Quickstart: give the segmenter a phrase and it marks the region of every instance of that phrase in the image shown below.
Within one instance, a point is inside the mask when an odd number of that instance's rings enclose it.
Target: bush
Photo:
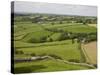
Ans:
[[[97,64],[93,64],[93,66],[97,68]]]
[[[23,51],[15,50],[15,54],[24,54],[24,52]]]
[[[54,25],[56,23],[53,22],[50,24]]]
[[[70,62],[74,62],[78,63],[81,62],[77,59],[71,59],[67,60]]]
[[[31,43],[42,43],[47,41],[47,37],[45,36],[41,37],[39,39],[33,38],[29,39],[28,42]]]
[[[36,54],[34,53],[32,53],[31,56],[36,56]]]
[[[49,56],[54,57],[56,59],[62,59],[62,58],[58,56],[53,54],[49,54]]]
[[[39,41],[37,39],[33,38],[32,38],[27,41],[30,43],[37,43]]]
[[[68,33],[61,33],[60,37],[57,39],[60,41],[64,40],[69,39]]]
[[[93,33],[87,35],[89,36],[86,37],[86,41],[89,42],[98,40],[97,39],[97,34],[91,34]]]
[[[40,38],[40,42],[42,43],[47,41],[47,37],[45,36]]]
[[[61,22],[60,20],[59,24],[63,24],[62,20]]]
[[[42,53],[44,54],[40,54],[37,56],[46,56],[48,54]]]
[[[48,41],[51,42],[54,40],[51,38],[49,38]]]
[[[73,38],[72,40],[72,44],[76,43],[75,42]]]

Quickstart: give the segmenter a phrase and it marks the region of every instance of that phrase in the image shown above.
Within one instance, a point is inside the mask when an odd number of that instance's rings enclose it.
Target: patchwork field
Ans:
[[[14,37],[11,38],[13,38],[14,46],[14,72],[17,73],[21,73],[38,72],[56,71],[74,70],[92,69],[94,68],[88,66],[89,65],[95,67],[94,64],[96,65],[97,64],[96,61],[96,42],[90,42],[92,41],[96,41],[96,37],[97,29],[96,27],[88,26],[87,24],[79,23],[71,23],[73,22],[68,23],[65,21],[59,23],[59,21],[51,21],[50,22],[46,20],[48,22],[40,23],[35,23],[29,20],[30,21],[23,21],[20,19],[26,16],[18,16],[15,18],[14,25]],[[91,61],[87,64],[87,59],[84,54],[81,48],[81,43],[86,43],[84,42],[88,43],[84,45],[84,48]],[[50,56],[54,58],[56,58],[54,59],[45,58],[47,59],[41,59],[41,57],[45,57],[46,56]],[[75,65],[74,63],[78,64],[82,64],[80,63],[87,65],[87,66]],[[64,61],[68,61],[69,63],[73,63],[72,65],[67,63],[62,62]],[[58,59],[63,61],[57,61],[56,59]],[[34,59],[34,60],[32,59],[33,57]]]

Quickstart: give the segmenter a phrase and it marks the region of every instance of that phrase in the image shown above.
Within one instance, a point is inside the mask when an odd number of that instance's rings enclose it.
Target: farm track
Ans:
[[[48,56],[43,56],[36,59],[30,59],[32,58],[24,59],[16,59],[13,61],[17,62],[21,62],[30,61],[28,62],[34,61],[40,59],[38,60],[50,59],[55,60],[59,62],[64,62],[62,63],[73,65],[84,66],[92,68],[96,68],[94,66],[90,64],[82,63],[70,62],[66,60],[54,58],[54,57],[47,55]]]
[[[81,43],[79,43],[78,48],[80,50],[81,58],[81,62],[86,62],[86,58],[81,46]]]
[[[95,46],[96,42],[91,42],[93,43],[86,44],[88,45],[82,44],[82,49],[83,47],[82,51],[83,50],[86,58],[86,62],[89,63],[93,64],[97,64],[96,57],[96,44]]]
[[[84,44],[82,44],[81,47],[86,59],[86,63],[88,59],[91,63],[91,60],[86,52],[84,48]]]

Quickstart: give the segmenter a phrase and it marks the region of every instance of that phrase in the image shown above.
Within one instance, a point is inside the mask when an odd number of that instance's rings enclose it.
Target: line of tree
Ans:
[[[48,22],[52,22],[50,23],[54,25],[55,22],[58,22],[60,24],[65,23],[62,21],[65,21],[71,23],[73,22],[78,23],[84,23],[82,24],[86,23],[87,25],[87,23],[92,24],[97,23],[97,17],[92,17],[78,16],[65,16],[61,15],[63,16],[60,15],[56,16],[55,15],[51,15],[45,16],[47,15],[42,15],[36,14],[38,15],[34,15],[20,16],[22,15],[18,16],[15,16],[14,20],[16,21],[14,22],[20,22],[27,21],[25,22],[30,21],[33,23],[38,23],[42,22],[43,23]]]

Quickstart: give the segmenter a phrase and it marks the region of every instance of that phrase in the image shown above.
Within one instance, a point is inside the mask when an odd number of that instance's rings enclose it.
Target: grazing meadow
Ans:
[[[14,37],[12,37],[14,44],[14,73],[23,73],[40,72],[57,71],[76,70],[80,70],[93,69],[97,67],[97,63],[87,62],[87,57],[84,52],[82,44],[86,45],[89,43],[98,41],[97,40],[97,26],[96,28],[97,23],[97,19],[96,17],[88,16],[77,16],[63,15],[45,14],[15,14],[14,17],[14,26],[13,24],[14,32]],[[85,50],[86,54],[91,54],[89,49],[87,45],[86,47],[87,49]],[[96,57],[96,50],[94,49],[92,49],[95,54]],[[91,58],[94,62],[97,61],[95,57],[95,61]],[[84,64],[86,65],[88,66],[84,66]],[[92,58],[92,55],[91,56]],[[68,63],[65,63],[66,62]]]

